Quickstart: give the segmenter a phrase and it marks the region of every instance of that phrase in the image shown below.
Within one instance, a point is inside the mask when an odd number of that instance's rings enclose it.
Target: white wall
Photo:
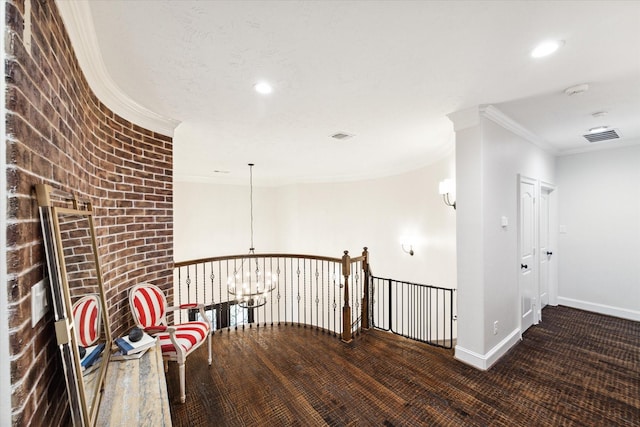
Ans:
[[[332,184],[303,184],[281,188],[281,200],[287,201],[283,219],[291,233],[284,246],[287,251],[340,256],[345,248],[355,255],[360,253],[362,246],[367,246],[371,255],[371,264],[375,275],[448,287],[455,287],[455,213],[453,209],[444,205],[438,193],[438,182],[444,178],[453,176],[452,157],[426,168],[402,175],[373,180]],[[414,257],[403,252],[401,245],[403,240],[413,241]]]
[[[481,128],[477,116],[472,126],[456,130],[456,161],[457,229],[456,244],[457,248],[458,306],[458,332],[457,351],[461,348],[481,354],[485,350],[483,328],[478,322],[482,322],[485,317],[485,304],[484,264],[483,201],[484,195],[483,172],[484,166]]]
[[[559,235],[559,303],[566,305],[640,321],[640,145],[559,157],[557,163],[560,199],[559,222],[567,231]]]
[[[518,247],[518,173],[551,184],[555,181],[555,158],[513,131],[514,123],[495,109],[475,108],[451,115],[456,129],[457,189],[459,201],[457,235],[458,259],[458,343],[456,347],[456,357],[481,369],[487,369],[520,338],[520,315]],[[502,216],[507,217],[509,225],[505,228],[500,225]],[[499,321],[498,334],[493,335],[493,323]],[[552,211],[552,222],[555,223],[555,215]]]
[[[250,193],[249,185],[219,185],[189,182],[174,182],[174,258],[176,262],[223,255],[248,253],[251,244]],[[282,207],[277,201],[278,193],[277,188],[269,187],[253,186],[254,241],[256,252],[279,252],[278,237],[280,233],[279,217]]]
[[[366,245],[371,255],[371,264],[375,275],[445,287],[456,287],[455,210],[444,205],[438,193],[438,181],[454,175],[454,154],[419,170],[396,176],[355,182],[316,184],[299,184],[276,187],[257,187],[254,180],[254,239],[257,252],[276,252],[299,253],[340,257],[345,249],[356,257]],[[174,189],[174,258],[178,261],[211,256],[246,253],[249,247],[249,187],[245,186],[176,182]],[[402,251],[401,242],[404,236],[412,237],[415,256],[410,256]]]
[[[498,345],[507,335],[520,327],[520,298],[518,282],[520,272],[518,256],[518,174],[549,183],[555,183],[555,157],[491,120],[485,120],[483,134],[485,145],[484,157],[486,166],[484,183],[485,193],[483,212],[484,218],[485,251],[484,256],[486,289],[485,296],[485,331],[492,331],[485,337],[485,350],[491,349]],[[501,326],[497,336],[492,333],[493,323],[497,320]],[[505,228],[501,227],[501,216],[506,216],[510,225]],[[551,258],[550,263],[557,263],[557,258]]]

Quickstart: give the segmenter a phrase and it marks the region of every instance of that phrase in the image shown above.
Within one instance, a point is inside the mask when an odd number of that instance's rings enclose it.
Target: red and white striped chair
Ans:
[[[72,307],[72,311],[76,333],[79,342],[84,348],[94,345],[100,337],[99,333],[101,324],[100,307],[100,303],[98,295],[93,294],[89,294],[77,300]]]
[[[159,341],[166,369],[166,361],[176,361],[179,367],[180,389],[180,400],[183,404],[186,398],[185,389],[185,364],[187,356],[201,345],[206,339],[208,346],[208,364],[212,364],[211,337],[211,330],[210,321],[204,312],[204,304],[183,304],[178,307],[168,307],[165,295],[157,286],[145,283],[134,286],[129,293],[130,308],[136,325],[157,338]],[[209,321],[194,321],[168,326],[166,320],[166,313],[181,309],[199,309],[202,318]]]

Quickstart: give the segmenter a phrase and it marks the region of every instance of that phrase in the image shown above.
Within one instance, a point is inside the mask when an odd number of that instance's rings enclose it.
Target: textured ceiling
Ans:
[[[254,176],[257,183],[334,181],[377,177],[411,170],[433,162],[453,150],[454,133],[447,114],[473,106],[491,104],[522,125],[558,154],[594,148],[581,137],[589,128],[603,124],[619,129],[624,138],[608,145],[640,142],[640,1],[369,1],[126,1],[89,1],[94,37],[105,68],[118,89],[141,107],[181,122],[175,130],[175,179],[180,180],[246,182],[248,162],[256,163]],[[528,55],[537,43],[548,38],[565,40],[564,46],[552,56],[535,60]],[[275,90],[268,96],[258,95],[251,86],[262,79],[271,82]],[[570,97],[563,94],[565,87],[588,82],[590,91]],[[340,142],[329,137],[338,131],[355,135]],[[608,110],[606,117],[593,119],[592,112]],[[63,13],[67,26],[72,21]]]

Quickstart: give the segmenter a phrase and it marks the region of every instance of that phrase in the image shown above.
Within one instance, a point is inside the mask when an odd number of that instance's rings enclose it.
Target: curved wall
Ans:
[[[57,347],[51,310],[32,329],[30,287],[46,278],[46,264],[33,185],[43,182],[90,199],[94,205],[100,257],[114,337],[121,334],[131,326],[126,290],[132,285],[142,281],[152,282],[171,292],[173,261],[173,227],[172,138],[144,129],[114,114],[96,98],[83,75],[54,1],[27,1],[6,2],[6,55],[5,70],[6,92],[7,248],[7,291],[11,370],[12,425],[67,425],[70,421],[61,361]],[[30,14],[25,21],[25,7]]]
[[[452,208],[445,206],[438,192],[439,180],[455,176],[454,153],[419,170],[377,179],[336,183],[298,184],[274,187],[257,186],[253,192],[253,208],[256,252],[294,253],[341,257],[344,250],[349,250],[351,254],[360,254],[364,245],[369,249],[371,266],[375,275],[447,288],[456,288],[456,250],[455,241],[456,213]],[[213,256],[245,253],[250,244],[249,186],[187,182],[176,180],[174,220],[175,234],[174,254],[177,262]],[[415,254],[411,256],[403,251],[402,243],[412,244]],[[202,227],[202,217],[204,213],[215,227]]]

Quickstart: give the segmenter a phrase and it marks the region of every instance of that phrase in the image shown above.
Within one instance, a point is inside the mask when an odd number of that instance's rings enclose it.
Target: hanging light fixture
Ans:
[[[274,290],[277,282],[276,277],[269,272],[262,271],[257,258],[250,257],[243,260],[239,267],[234,269],[233,275],[228,277],[227,282],[228,292],[236,298],[237,304],[244,308],[257,308],[265,305],[267,301],[267,297],[270,292]],[[249,250],[249,255],[255,255],[255,251],[253,235],[253,182],[252,173],[253,163],[249,163],[250,171],[250,220],[251,226],[250,230],[251,242],[251,246]]]

